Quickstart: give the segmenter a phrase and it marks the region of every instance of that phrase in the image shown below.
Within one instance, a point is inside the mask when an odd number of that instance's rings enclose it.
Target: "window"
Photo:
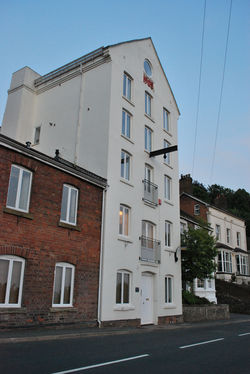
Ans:
[[[60,221],[68,224],[75,225],[76,225],[77,212],[78,194],[78,190],[75,188],[71,186],[64,184],[63,187],[62,201],[61,208],[61,216]]]
[[[231,273],[232,273],[232,257],[231,253],[224,251],[220,251],[218,254],[218,271],[222,272]]]
[[[122,112],[122,135],[123,135],[128,138],[132,137],[131,136],[131,116],[128,112],[123,109]]]
[[[200,205],[199,204],[195,204],[194,207],[194,215],[200,215]]]
[[[53,300],[52,306],[57,307],[69,307],[73,305],[73,296],[74,274],[74,266],[68,263],[57,263],[55,269],[54,277]]]
[[[8,190],[7,201],[7,207],[11,208],[25,212],[28,212],[29,208],[30,194],[31,187],[32,173],[24,168],[14,165],[12,165],[11,170]]]
[[[163,110],[163,126],[164,130],[168,131],[169,133],[169,113],[164,107]]]
[[[131,100],[131,84],[132,80],[131,79],[128,75],[124,73],[123,78],[123,96],[127,98],[129,100]]]
[[[241,237],[240,232],[237,232],[236,237],[237,235],[237,246],[240,247],[241,245]]]
[[[125,179],[129,181],[130,179],[130,155],[124,151],[121,151],[121,178]]]
[[[181,222],[180,225],[180,234],[183,235],[186,230],[186,224]]]
[[[228,227],[226,230],[226,239],[228,244],[230,244],[231,238],[231,231]]]
[[[216,240],[220,240],[221,238],[221,229],[220,225],[218,225],[216,224],[215,228],[216,236]]]
[[[165,175],[164,178],[164,198],[168,200],[171,200],[171,178]]]
[[[41,126],[37,127],[35,129],[34,141],[34,144],[39,144],[40,138]]]
[[[119,218],[119,234],[121,235],[128,236],[129,232],[129,230],[130,208],[124,205],[120,205]]]
[[[168,221],[165,221],[165,245],[166,247],[170,247],[172,243],[172,223]]]
[[[151,117],[151,103],[152,99],[151,95],[149,95],[146,91],[145,94],[145,114],[146,114]]]
[[[248,257],[243,255],[238,255],[237,254],[236,259],[237,272],[242,275],[248,275]]]
[[[150,77],[151,77],[152,73],[151,65],[148,60],[144,60],[144,70],[147,76]]]
[[[168,276],[166,277],[165,278],[165,303],[172,303],[173,301],[173,277],[169,276]]]
[[[166,153],[164,156],[164,163],[170,165],[170,153]],[[170,143],[165,140],[164,141],[163,148],[168,148],[170,145]]]
[[[25,260],[21,258],[14,256],[0,256],[0,307],[20,307],[21,305],[22,291]]]
[[[154,240],[154,224],[153,224],[150,222],[146,221],[142,221],[142,236],[143,236],[149,239]]]
[[[144,133],[145,137],[144,136],[145,140],[145,150],[149,152],[151,152],[152,146],[152,130],[149,128],[145,126],[145,135]]]
[[[129,273],[125,271],[119,271],[117,272],[116,285],[116,304],[129,304],[130,302],[130,273]]]
[[[197,279],[197,288],[204,288],[204,280],[202,279]]]

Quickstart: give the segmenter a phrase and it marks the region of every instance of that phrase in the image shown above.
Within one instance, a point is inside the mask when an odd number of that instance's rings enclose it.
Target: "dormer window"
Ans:
[[[194,215],[200,215],[200,205],[199,204],[195,204],[194,207]]]

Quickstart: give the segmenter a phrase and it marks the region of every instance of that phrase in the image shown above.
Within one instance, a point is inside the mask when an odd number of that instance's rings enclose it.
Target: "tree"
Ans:
[[[217,254],[216,243],[215,238],[211,235],[207,229],[203,228],[194,229],[189,227],[188,231],[185,231],[182,238],[182,246],[185,248],[182,252],[182,278],[184,282],[189,282],[192,284],[195,278],[203,279],[207,278],[211,278],[212,274],[216,269],[215,258]]]

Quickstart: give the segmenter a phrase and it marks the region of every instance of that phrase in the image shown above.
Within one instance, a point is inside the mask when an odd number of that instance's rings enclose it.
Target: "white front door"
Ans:
[[[150,274],[142,274],[142,278],[141,287],[142,295],[141,320],[141,324],[149,324],[154,322],[153,319],[153,276]]]

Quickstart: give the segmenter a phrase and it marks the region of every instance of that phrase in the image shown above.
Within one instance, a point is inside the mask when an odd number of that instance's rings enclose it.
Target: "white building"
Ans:
[[[151,39],[147,38],[101,48],[82,57],[43,76],[26,67],[13,74],[5,113],[2,126],[2,133],[23,143],[30,141],[32,147],[51,156],[59,149],[59,156],[108,179],[109,186],[105,194],[103,205],[102,250],[100,275],[99,320],[102,324],[115,323],[162,323],[176,320],[182,313],[181,290],[181,264],[180,257],[178,156],[177,152],[169,153],[165,159],[161,156],[149,157],[149,152],[177,144],[177,123],[179,112],[175,99]]]

